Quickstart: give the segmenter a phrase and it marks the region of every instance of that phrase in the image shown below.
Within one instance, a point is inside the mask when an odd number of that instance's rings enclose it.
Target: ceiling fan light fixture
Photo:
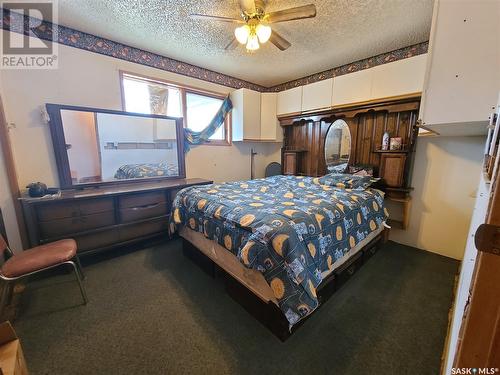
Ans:
[[[256,33],[261,44],[262,43],[266,43],[269,39],[271,35],[272,31],[271,27],[262,24],[258,24],[256,28]]]
[[[239,43],[243,44],[247,44],[247,42],[251,33],[250,27],[247,25],[243,25],[243,26],[236,28],[234,32],[236,38]]]
[[[249,51],[254,51],[258,49],[259,49],[259,41],[257,35],[254,33],[249,35],[247,44],[246,45],[246,49]]]

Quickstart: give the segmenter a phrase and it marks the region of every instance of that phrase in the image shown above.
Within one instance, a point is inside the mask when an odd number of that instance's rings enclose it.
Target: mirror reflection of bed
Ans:
[[[327,131],[325,142],[325,159],[328,171],[331,173],[335,172],[338,173],[344,173],[347,168],[349,160],[351,148],[351,134],[347,123],[343,120],[339,119],[334,122]]]
[[[156,118],[108,113],[82,111],[62,109],[61,116],[71,176],[73,184],[81,184],[153,177],[174,177],[179,176],[176,123],[173,119]]]

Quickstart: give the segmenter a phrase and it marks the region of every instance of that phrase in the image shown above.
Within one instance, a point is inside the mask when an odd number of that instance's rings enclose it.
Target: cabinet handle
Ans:
[[[136,207],[132,207],[131,210],[137,211],[138,210],[150,209],[158,206],[162,203],[161,202],[157,202],[159,203],[145,205]]]
[[[476,248],[480,251],[500,256],[500,227],[495,225],[487,224],[481,224],[476,231],[474,240]]]

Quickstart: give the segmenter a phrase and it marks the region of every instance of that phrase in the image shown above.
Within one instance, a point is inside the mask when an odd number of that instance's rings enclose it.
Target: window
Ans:
[[[184,127],[198,132],[206,128],[221,106],[225,96],[175,84],[121,72],[122,96],[124,109],[129,112],[145,113],[150,114],[160,114],[175,117],[184,117]],[[229,125],[230,115],[225,122],[210,138],[209,144],[229,144]]]

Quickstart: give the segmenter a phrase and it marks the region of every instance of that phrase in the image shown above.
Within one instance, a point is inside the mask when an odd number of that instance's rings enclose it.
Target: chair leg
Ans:
[[[85,280],[85,274],[83,273],[83,269],[80,261],[78,256],[75,256],[75,261],[82,280]]]
[[[83,300],[84,300],[84,304],[88,304],[88,300],[85,289],[84,288],[80,274],[78,270],[78,267],[75,262],[71,261],[68,263],[72,264],[73,267],[75,272],[76,278],[78,282]]]

